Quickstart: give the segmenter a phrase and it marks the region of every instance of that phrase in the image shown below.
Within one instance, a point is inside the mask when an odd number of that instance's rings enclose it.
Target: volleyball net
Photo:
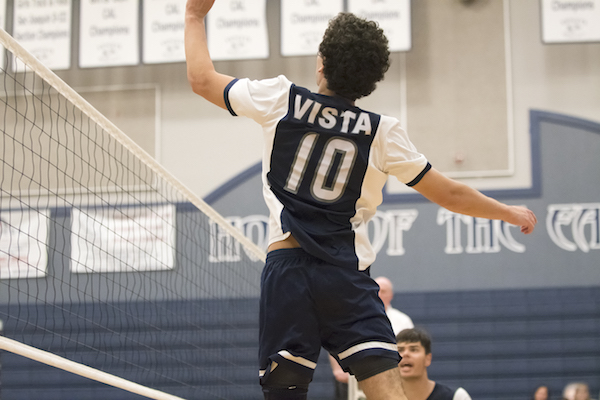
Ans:
[[[0,62],[0,327],[1,398],[6,399],[33,398],[109,398],[113,390],[120,399],[147,397],[154,398],[248,398],[249,386],[258,390],[255,345],[260,274],[265,252],[248,240],[231,224],[188,190],[92,106],[0,29],[0,43],[3,47]]]

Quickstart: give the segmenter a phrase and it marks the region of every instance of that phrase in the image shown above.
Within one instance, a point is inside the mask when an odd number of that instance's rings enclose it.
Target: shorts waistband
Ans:
[[[266,261],[274,260],[282,258],[288,258],[293,257],[297,258],[301,257],[316,258],[301,248],[288,248],[290,249],[284,248],[286,249],[279,249],[271,251],[267,254]]]

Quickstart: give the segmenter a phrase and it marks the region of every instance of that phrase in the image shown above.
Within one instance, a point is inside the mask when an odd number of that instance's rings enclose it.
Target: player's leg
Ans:
[[[310,265],[310,258],[300,249],[286,249],[269,252],[261,283],[260,324],[259,342],[260,381],[265,399],[270,400],[303,400],[307,398],[308,386],[313,376],[321,346],[318,327],[310,294],[310,284],[306,278],[306,264]]]
[[[295,356],[286,351],[282,351],[281,354],[275,354],[269,357],[270,364],[266,369],[261,377],[261,383],[265,400],[303,400],[307,399],[308,387],[313,375],[316,364],[310,360]],[[307,366],[305,363],[313,364],[314,366]]]
[[[323,341],[323,345],[339,363],[342,369],[354,375],[359,382],[366,382],[367,389],[373,397],[366,393],[369,399],[404,399],[398,368],[399,356],[394,335],[383,304],[378,295],[379,286],[369,277],[368,273],[344,268],[338,268],[329,272],[319,281],[329,289],[318,291],[323,297],[316,301]],[[387,395],[391,397],[378,397]]]
[[[359,382],[359,386],[369,400],[407,400],[402,387],[399,369],[396,367],[380,373]]]

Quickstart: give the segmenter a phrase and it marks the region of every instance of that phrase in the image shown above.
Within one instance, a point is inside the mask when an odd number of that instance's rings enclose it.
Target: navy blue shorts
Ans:
[[[352,373],[352,365],[366,357],[377,356],[384,358],[389,366],[389,358],[400,361],[393,332],[382,302],[378,296],[379,287],[366,271],[332,265],[310,255],[301,249],[281,249],[268,253],[261,280],[260,322],[260,342],[259,357],[261,373],[265,371],[273,359],[283,357],[314,371],[321,346],[337,359],[344,370]]]

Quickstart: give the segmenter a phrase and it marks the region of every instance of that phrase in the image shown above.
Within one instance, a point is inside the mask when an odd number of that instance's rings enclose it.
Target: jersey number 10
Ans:
[[[327,203],[335,202],[342,197],[346,188],[358,153],[356,144],[352,141],[339,137],[333,137],[327,141],[320,151],[315,152],[318,134],[311,132],[303,136],[296,152],[284,189],[289,192],[296,194],[305,176],[307,165],[318,162],[312,180],[310,188],[311,195],[317,200]]]

